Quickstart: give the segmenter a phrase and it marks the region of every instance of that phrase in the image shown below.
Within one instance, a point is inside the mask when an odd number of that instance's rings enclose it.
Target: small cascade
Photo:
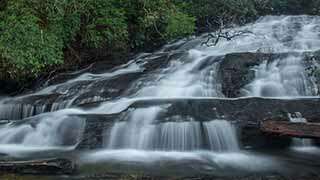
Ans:
[[[35,106],[26,104],[4,104],[0,102],[0,120],[13,120],[26,118],[31,116],[38,112],[38,113],[42,113],[46,111],[42,110],[46,108],[45,106],[41,107],[36,107],[35,109]]]
[[[205,122],[204,125],[206,131],[209,144],[211,150],[220,151],[218,152],[229,151],[237,151],[239,150],[239,146],[236,134],[235,128],[228,121],[222,120],[214,120],[216,121]]]
[[[199,122],[195,122],[192,118],[185,118],[190,121],[184,122],[169,122],[158,125],[159,129],[157,133],[156,131],[155,137],[155,141],[156,149],[176,151],[184,151],[197,150],[202,148],[202,143],[203,141],[201,131],[201,126]]]
[[[238,144],[235,131],[231,124],[224,120],[215,120],[207,122],[197,122],[191,117],[174,116],[169,118],[166,118],[164,122],[159,123],[157,117],[164,109],[160,107],[154,107],[148,108],[137,109],[131,112],[127,119],[123,119],[119,122],[115,123],[110,133],[109,137],[106,137],[106,147],[109,149],[130,149],[153,150],[180,151],[185,151],[205,149],[209,149],[213,151],[235,151],[239,150]]]
[[[57,111],[63,109],[71,108],[76,100],[80,101],[79,103],[87,103],[107,100],[103,97],[104,93],[108,95],[108,91],[113,91],[103,86],[110,80],[115,77],[131,73],[141,72],[144,69],[134,62],[130,61],[128,63],[115,68],[105,73],[97,74],[76,72],[68,74],[61,74],[68,77],[68,75],[72,77],[79,73],[80,75],[67,81],[51,85],[50,85],[50,80],[46,83],[48,86],[34,93],[28,94],[21,96],[9,98],[3,98],[0,102],[0,120],[19,120],[43,113]]]
[[[292,139],[293,141],[293,147],[297,147],[298,148],[303,147],[301,148],[306,147],[311,147],[312,145],[312,141],[311,139],[299,138],[294,138]],[[292,122],[299,123],[304,123],[308,121],[304,118],[303,117],[301,113],[297,112],[293,113],[295,114],[290,114],[289,112],[288,116],[290,121]]]
[[[217,77],[220,60],[216,57],[209,56],[195,49],[186,52],[185,55],[179,58],[172,60],[167,68],[162,69],[158,74],[154,75],[145,79],[141,79],[132,86],[127,94],[132,94],[133,97],[159,97],[163,98],[182,97],[223,97],[223,94],[221,92],[221,84]],[[153,80],[149,81],[151,77]]]
[[[272,62],[265,61],[260,65],[254,69],[256,73],[255,74],[255,79],[249,84],[245,87],[247,96],[252,96],[275,97],[298,96],[311,96],[316,93],[312,87],[312,82],[308,80],[304,67],[301,62],[303,58],[300,54],[300,56],[289,56],[283,59],[278,59]]]
[[[114,126],[111,131],[110,136],[107,147],[112,149],[117,148],[128,148],[143,149],[147,149],[152,141],[151,133],[154,128],[153,122],[157,116],[161,109],[160,107],[153,107],[151,108],[144,108],[135,110],[130,113],[128,119],[129,119],[126,123],[125,121],[117,122]]]
[[[38,118],[26,123],[19,123],[21,122],[7,124],[0,127],[0,145],[10,144],[14,145],[35,146],[72,146],[78,143],[84,128],[84,120],[79,119],[78,117],[74,118],[68,114],[72,113],[79,113],[79,110],[66,110],[59,112],[52,114],[52,113],[41,115]]]

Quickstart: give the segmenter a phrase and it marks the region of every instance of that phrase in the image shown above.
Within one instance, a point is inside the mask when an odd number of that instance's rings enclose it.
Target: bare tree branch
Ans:
[[[209,17],[207,20],[207,25],[209,28],[209,30],[211,30],[215,29],[215,31],[213,33],[209,33],[207,36],[207,40],[200,45],[205,45],[209,47],[212,46],[216,46],[221,39],[227,39],[225,40],[230,41],[234,38],[240,36],[244,36],[249,34],[253,34],[254,33],[248,30],[235,31],[231,30],[227,30],[225,29],[231,28],[232,25],[231,25],[235,18],[234,16],[229,16],[228,13],[225,12],[216,18],[214,18],[210,21]],[[213,26],[213,23],[217,25],[215,26]],[[218,30],[216,30],[216,28],[214,27],[218,27]]]

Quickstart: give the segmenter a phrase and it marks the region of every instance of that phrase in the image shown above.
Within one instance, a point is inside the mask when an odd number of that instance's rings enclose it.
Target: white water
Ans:
[[[22,147],[44,147],[67,146],[72,146],[76,145],[79,141],[83,132],[84,124],[84,120],[82,119],[72,117],[71,114],[80,114],[84,112],[77,110],[68,109],[55,113],[45,114],[38,116],[39,120],[35,120],[24,123],[17,124],[17,123],[8,124],[0,126],[0,150],[2,146],[7,147],[7,145],[17,145],[10,147],[19,147],[18,145],[22,145]]]
[[[106,137],[106,147],[109,149],[131,149],[154,150],[165,150],[174,151],[172,150],[184,151],[197,150],[205,148],[215,151],[221,152],[222,151],[235,151],[239,150],[235,129],[230,124],[230,123],[224,120],[215,120],[208,122],[201,123],[196,121],[191,117],[174,116],[166,119],[167,122],[157,124],[157,116],[166,109],[159,107],[152,107],[150,108],[143,108],[132,111],[127,119],[121,119],[121,122],[117,122],[112,129],[110,133],[110,137]],[[208,143],[208,147],[204,146]]]
[[[219,61],[213,62],[210,66],[199,69],[202,64],[206,63],[209,57],[208,55],[201,52],[197,50],[189,50],[186,55],[182,57],[171,62],[169,66],[161,71],[160,73],[153,77],[154,79],[150,81],[142,82],[141,81],[137,83],[141,88],[133,95],[136,97],[154,97],[152,98],[161,97],[165,97],[169,98],[176,97],[212,97],[223,96],[221,92],[221,86],[217,80],[216,76],[218,69]],[[131,88],[133,91],[136,89],[136,85]],[[142,86],[138,83],[143,83],[143,86]]]
[[[123,149],[121,150],[105,150],[93,152],[81,157],[81,162],[85,163],[94,164],[98,164],[108,162],[118,162],[138,164],[140,163],[144,164],[146,163],[150,166],[157,165],[161,167],[166,167],[161,164],[166,164],[170,165],[170,161],[174,164],[178,164],[179,161],[183,164],[184,170],[188,169],[185,167],[191,167],[192,170],[198,169],[205,170],[208,174],[223,175],[227,175],[246,172],[260,172],[270,170],[274,170],[279,171],[281,168],[279,164],[271,157],[266,157],[259,155],[248,154],[242,152],[220,153],[214,153],[207,151],[197,151],[189,152],[171,151],[167,152],[161,151],[149,151],[129,149]],[[234,172],[229,172],[231,168]]]
[[[210,149],[215,150],[222,152],[231,151],[238,151],[239,147],[236,132],[233,126],[228,122],[224,120],[214,120],[216,121],[206,122],[205,121],[204,125],[207,135]]]
[[[257,23],[234,30],[251,30],[252,34],[236,38],[232,42],[223,40],[214,47],[210,47],[196,46],[196,48],[189,50],[187,56],[182,56],[182,58],[172,61],[168,68],[163,69],[160,73],[153,77],[154,81],[140,82],[144,85],[139,84],[139,88],[133,96],[137,98],[141,97],[164,98],[187,97],[223,97],[218,79],[217,73],[219,66],[219,59],[209,66],[199,71],[197,68],[202,66],[212,56],[223,55],[232,52],[253,52],[255,51],[273,53],[288,52],[295,52],[286,57],[275,60],[271,62],[266,61],[256,68],[255,79],[243,89],[247,96],[282,97],[311,96],[316,93],[312,83],[308,81],[302,61],[303,57],[301,52],[315,50],[320,48],[320,41],[318,37],[319,22],[319,18],[313,18],[308,16],[286,17],[267,17],[260,19]],[[183,150],[189,150],[200,149],[204,140],[201,129],[200,123],[185,117],[166,123],[156,124],[156,118],[161,112],[161,107],[145,109],[138,109],[131,113],[129,118],[115,124],[112,129],[110,138],[107,147],[111,149],[124,148],[147,149]],[[238,149],[237,141],[230,124],[225,121],[213,121],[208,123],[204,123],[204,128],[208,133],[209,145],[211,150],[234,150]],[[135,85],[132,89],[136,89]]]
[[[260,65],[254,69],[255,71],[255,77],[254,81],[249,84],[245,87],[245,91],[247,96],[255,96],[262,97],[260,96],[269,97],[286,97],[311,96],[317,93],[317,89],[316,88],[309,79],[306,74],[305,69],[301,61],[303,59],[302,55],[292,56],[286,57],[282,59],[278,59],[272,62],[265,61]]]
[[[216,46],[208,47],[199,45],[206,39],[204,37],[190,42],[180,48],[189,47],[194,47],[187,51],[186,55],[180,58],[172,60],[167,68],[162,69],[155,74],[151,74],[148,78],[138,80],[130,89],[131,94],[130,99],[143,98],[155,98],[210,97],[224,97],[221,91],[221,84],[219,81],[218,72],[220,60],[212,61],[213,56],[224,55],[228,53],[243,52],[290,53],[286,57],[277,59],[271,62],[264,61],[261,65],[254,68],[256,78],[243,89],[245,96],[276,97],[288,97],[313,96],[317,94],[318,90],[312,77],[307,76],[302,60],[302,52],[320,50],[320,40],[319,36],[320,22],[320,18],[316,16],[267,16],[262,18],[255,23],[242,27],[233,29],[234,31],[243,30],[250,30],[252,34],[237,37],[230,41],[222,39]],[[96,112],[105,112],[111,106],[106,102]],[[196,69],[207,63],[211,59],[212,62],[200,70]],[[120,105],[125,106],[123,100],[120,100]],[[127,101],[127,107],[131,102]],[[112,105],[118,104],[113,101]]]
[[[51,112],[67,108],[71,108],[75,99],[81,95],[90,92],[92,87],[102,81],[113,78],[120,75],[144,71],[142,67],[143,63],[138,64],[132,61],[125,64],[116,68],[110,72],[99,74],[86,73],[82,74],[75,78],[62,83],[51,85],[40,90],[34,93],[21,96],[13,98],[5,98],[0,101],[0,120],[13,120],[26,118],[35,115],[47,112]],[[30,102],[26,103],[22,100],[25,98],[31,97],[34,96],[45,96],[42,98],[42,102],[32,101],[33,105]],[[51,104],[46,104],[45,97],[47,95],[51,95],[53,94],[59,94],[58,98]],[[90,97],[86,101],[93,102],[106,100],[98,96]],[[109,89],[100,89],[100,94]],[[85,100],[82,101],[85,103]]]
[[[256,22],[230,31],[247,30],[252,31],[252,34],[247,34],[247,36],[241,36],[234,39],[232,41],[222,40],[216,46],[207,48],[208,47],[199,47],[204,52],[216,55],[219,54],[223,55],[228,53],[241,52],[263,52],[270,53],[293,52],[299,52],[312,51],[319,50],[320,46],[319,29],[320,31],[320,18],[317,16],[267,16],[261,18]]]

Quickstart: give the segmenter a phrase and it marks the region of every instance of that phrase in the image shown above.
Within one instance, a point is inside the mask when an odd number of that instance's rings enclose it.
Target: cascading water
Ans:
[[[261,30],[261,34],[265,39],[265,41],[259,41],[264,44],[257,46],[259,52],[276,53],[287,53],[284,57],[278,58],[275,60],[269,60],[265,61],[260,65],[254,68],[255,74],[255,79],[244,88],[245,94],[247,96],[287,97],[290,96],[312,96],[317,94],[318,90],[311,78],[307,76],[306,68],[303,64],[303,52],[314,51],[320,49],[319,32],[319,18],[310,16],[292,16],[286,17],[284,16],[276,17],[276,19],[272,16],[261,19],[260,23],[256,24],[256,28]]]
[[[105,142],[108,149],[129,149],[156,150],[185,151],[205,149],[209,149],[215,151],[235,151],[239,150],[238,144],[234,127],[231,126],[230,123],[224,120],[215,120],[203,123],[195,121],[192,117],[186,117],[176,116],[165,119],[167,122],[158,124],[156,120],[158,115],[164,110],[160,107],[148,108],[138,109],[131,112],[128,118],[121,121],[115,124],[111,131],[109,139]]]
[[[301,55],[292,56],[292,55],[282,59],[278,59],[272,62],[265,61],[260,65],[254,69],[255,71],[255,77],[254,81],[249,84],[245,87],[247,96],[251,96],[276,97],[301,96],[311,96],[317,93],[313,87],[306,74],[305,69],[301,61],[303,59]]]
[[[205,121],[204,126],[207,133],[208,139],[208,141],[210,149],[221,151],[221,152],[226,151],[237,151],[239,150],[238,139],[237,141],[235,130],[230,123],[224,120],[214,120],[216,121],[206,122]]]
[[[255,68],[256,72],[255,79],[244,88],[245,96],[303,96],[315,95],[317,90],[313,82],[309,82],[311,78],[305,76],[301,53],[306,52],[312,52],[320,49],[319,29],[320,19],[316,16],[267,16],[262,18],[255,23],[237,28],[223,30],[226,31],[239,31],[248,30],[253,33],[242,36],[236,37],[230,41],[221,38],[219,42],[216,46],[210,47],[200,45],[206,40],[205,36],[199,37],[187,42],[180,41],[153,54],[143,54],[126,64],[114,69],[110,72],[98,74],[85,73],[63,83],[51,85],[42,89],[35,93],[15,98],[6,99],[0,102],[0,119],[20,119],[42,113],[66,108],[83,103],[114,100],[120,98],[162,97],[223,97],[221,90],[218,73],[220,67],[221,59],[217,56],[223,56],[229,53],[242,52],[285,53],[291,54],[286,58],[280,58],[271,62],[264,62],[259,66]],[[171,59],[168,66],[161,66],[141,78],[137,78],[126,92],[117,94],[117,89],[108,88],[108,81],[118,77],[138,73],[142,73],[146,69],[145,64],[158,60],[158,58],[169,52],[184,54]],[[33,95],[40,99],[43,96],[42,100],[37,100],[32,99]],[[51,99],[50,102],[42,101],[47,98]],[[294,88],[289,91],[287,85]],[[77,72],[73,74],[69,76],[76,76]],[[269,75],[275,72],[278,75]],[[108,95],[114,93],[114,97]],[[23,102],[29,98],[28,102]],[[292,74],[294,78],[290,78]]]
[[[124,156],[136,155],[138,160],[141,154],[146,162],[149,156],[165,157],[179,154],[188,157],[196,153],[202,150],[209,150],[214,156],[201,155],[201,159],[208,157],[213,157],[215,163],[219,165],[219,158],[230,162],[230,158],[241,157],[240,147],[235,127],[227,118],[222,117],[207,119],[191,114],[186,115],[179,112],[173,115],[166,113],[170,105],[165,104],[142,107],[131,107],[132,103],[142,100],[209,98],[227,98],[223,91],[222,71],[232,71],[237,68],[221,69],[221,67],[228,53],[261,53],[270,54],[270,58],[259,61],[258,65],[253,65],[249,67],[255,73],[238,91],[245,92],[240,96],[278,97],[315,96],[318,92],[315,77],[311,78],[307,75],[304,59],[306,51],[311,54],[320,49],[319,31],[320,27],[320,18],[316,16],[268,16],[262,18],[255,23],[236,28],[223,31],[236,31],[249,30],[253,33],[236,37],[230,41],[221,39],[216,46],[208,47],[200,45],[207,39],[204,35],[189,41],[180,41],[174,44],[166,46],[161,50],[151,54],[141,54],[128,63],[105,73],[97,74],[85,73],[65,82],[49,86],[33,94],[12,98],[7,98],[0,101],[0,120],[20,120],[33,115],[36,121],[25,119],[20,122],[0,126],[0,152],[9,145],[32,146],[48,148],[54,146],[76,146],[84,132],[84,120],[75,115],[102,116],[112,115],[122,112],[116,121],[110,121],[103,138],[104,148],[103,152],[96,156],[110,155]],[[71,106],[89,105],[82,110],[71,109]],[[234,155],[229,157],[218,156],[224,152]],[[253,159],[245,157],[246,164],[252,163]],[[88,132],[90,138],[97,142],[100,137],[91,136]],[[271,58],[271,54],[278,54],[277,58]],[[98,129],[99,124],[89,128]],[[244,166],[242,162],[237,162],[239,166]],[[92,107],[90,103],[100,104]],[[297,117],[290,120],[296,121]],[[231,77],[231,83],[235,83]],[[200,108],[198,113],[202,113]]]
[[[113,113],[122,110],[130,105],[135,99],[144,98],[157,98],[224,97],[219,79],[218,73],[222,59],[220,57],[228,53],[241,52],[247,52],[288,53],[288,55],[269,62],[265,61],[254,69],[256,71],[255,79],[244,88],[246,96],[268,96],[272,97],[295,96],[307,96],[314,95],[316,90],[305,73],[302,61],[302,55],[304,51],[314,51],[320,47],[320,42],[318,38],[319,18],[310,16],[267,16],[254,23],[233,30],[250,30],[252,34],[237,37],[230,41],[221,39],[217,45],[213,47],[199,46],[206,38],[201,37],[180,46],[177,50],[182,50],[183,54],[169,61],[168,65],[139,78],[117,99],[105,103],[90,112],[99,113]],[[171,48],[175,49],[169,45],[152,56],[146,55],[141,55],[134,60],[109,72],[101,74],[86,73],[60,84],[49,86],[35,93],[17,98],[21,99],[31,96],[41,96],[53,94],[62,94],[49,106],[36,106],[25,104],[8,104],[12,99],[4,99],[1,103],[0,117],[5,120],[16,119],[20,117],[26,117],[46,111],[53,111],[70,106],[75,102],[78,97],[89,92],[93,89],[99,92],[99,96],[83,99],[82,102],[105,100],[101,95],[109,90],[103,86],[96,89],[96,85],[107,80],[127,74],[143,72],[145,63],[154,61]],[[202,126],[187,119],[180,118],[182,122],[155,123],[155,119],[159,112],[153,109],[141,110],[137,109],[132,112],[129,119],[116,123],[111,131],[110,142],[106,145],[110,148],[120,147],[145,149],[146,148],[160,148],[147,142],[161,134],[165,137],[172,131],[176,131],[182,134],[187,131],[194,135],[189,138],[192,145],[177,145],[179,150],[190,149],[197,149],[200,145],[192,142],[200,132]],[[131,136],[137,143],[127,138],[123,141],[118,139],[124,138],[118,132],[125,131],[129,129]],[[173,144],[184,140],[182,136],[169,139]],[[165,142],[169,148],[171,142]],[[157,132],[153,129],[162,129]],[[182,142],[182,144],[187,144],[190,142]],[[224,123],[227,130],[228,125]],[[166,147],[162,145],[160,149]]]
[[[240,28],[239,30],[250,29],[254,35],[250,35],[238,38],[230,42],[223,40],[214,47],[208,48],[198,47],[198,50],[192,49],[188,51],[188,55],[174,61],[158,75],[154,77],[155,81],[145,83],[133,93],[135,98],[144,97],[223,97],[221,90],[221,86],[218,80],[217,72],[219,67],[219,58],[214,58],[211,56],[223,55],[230,52],[249,52],[255,51],[273,53],[287,53],[288,55],[272,61],[265,61],[255,69],[256,73],[255,78],[251,83],[244,87],[247,96],[264,96],[275,97],[298,96],[311,96],[316,94],[316,89],[307,77],[304,66],[302,62],[303,57],[302,52],[317,49],[320,45],[320,41],[315,38],[318,35],[316,31],[318,19],[306,16],[299,17],[267,17],[260,20],[255,24]],[[174,122],[164,123],[160,125],[153,124],[161,109],[156,110],[152,107],[151,109],[135,110],[128,119],[115,124],[111,132],[111,137],[107,146],[111,148],[163,149],[168,150],[173,150],[200,149],[205,138],[200,138],[202,132],[200,123],[193,122],[189,120],[181,118],[183,122]],[[216,150],[223,149],[237,149],[237,142],[235,138],[231,138],[234,134],[230,125],[224,121],[215,121],[203,124],[208,133],[210,149]],[[215,59],[209,67],[198,69],[210,59]],[[128,133],[128,137],[123,136]]]
[[[152,77],[154,79],[150,81],[140,81],[129,90],[129,94],[133,94],[134,98],[147,97],[158,97],[162,98],[181,97],[212,97],[223,96],[220,89],[220,85],[216,76],[219,63],[219,59],[216,59],[205,54],[197,50],[190,50],[183,56],[171,62],[168,67],[160,71],[160,73]],[[202,66],[210,61],[211,59],[212,63],[210,66]]]
[[[39,116],[39,120],[35,120],[27,123],[13,123],[0,126],[0,147],[4,145],[11,145],[34,146],[39,147],[62,146],[72,146],[76,145],[81,137],[83,130],[84,124],[84,120],[70,116],[69,114],[76,113],[83,113],[78,110],[70,110],[61,111],[54,114],[46,114]]]

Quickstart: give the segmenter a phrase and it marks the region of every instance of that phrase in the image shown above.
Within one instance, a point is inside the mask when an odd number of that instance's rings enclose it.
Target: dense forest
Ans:
[[[48,76],[49,74],[71,70],[75,70],[98,61],[105,61],[116,65],[124,62],[134,53],[145,51],[151,51],[167,42],[192,35],[214,30],[220,26],[219,22],[223,20],[224,26],[231,26],[246,23],[268,14],[310,14],[315,15],[320,14],[320,0],[214,0],[93,0],[1,0],[0,5],[0,79],[1,85],[9,89],[18,85],[22,87],[27,86],[35,79]]]

